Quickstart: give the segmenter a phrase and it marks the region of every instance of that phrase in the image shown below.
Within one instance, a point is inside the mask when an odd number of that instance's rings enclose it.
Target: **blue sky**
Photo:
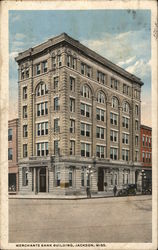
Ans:
[[[27,10],[29,11],[9,11],[9,45],[10,63],[9,82],[10,92],[9,96],[10,100],[10,117],[11,119],[17,116],[17,98],[18,94],[17,81],[17,66],[14,60],[17,53],[43,42],[49,38],[58,35],[63,32],[65,32],[82,43],[118,65],[135,75],[141,78],[144,83],[142,90],[142,123],[151,126],[151,39],[151,27],[150,22],[151,14],[149,10],[77,10],[66,10],[33,11]]]

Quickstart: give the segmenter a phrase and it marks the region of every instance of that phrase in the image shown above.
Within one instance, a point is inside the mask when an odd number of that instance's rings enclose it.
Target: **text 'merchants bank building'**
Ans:
[[[85,194],[87,185],[90,185],[92,192],[95,192],[113,189],[113,185],[121,186],[127,183],[136,183],[137,187],[141,186],[140,140],[141,106],[141,87],[143,84],[141,80],[83,45],[78,41],[64,33],[41,44],[27,50],[19,54],[16,58],[19,68],[19,88],[19,128],[18,143],[19,147],[18,151],[19,177],[19,191],[22,193],[32,193],[45,192],[55,194]],[[93,173],[87,176],[87,169],[90,165]]]

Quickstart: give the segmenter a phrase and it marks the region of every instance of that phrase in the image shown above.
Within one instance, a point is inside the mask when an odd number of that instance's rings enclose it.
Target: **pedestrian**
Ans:
[[[91,194],[90,187],[87,186],[86,190],[87,194],[87,198],[91,198]]]
[[[116,196],[117,190],[117,186],[115,185],[113,189],[114,195],[115,196]]]

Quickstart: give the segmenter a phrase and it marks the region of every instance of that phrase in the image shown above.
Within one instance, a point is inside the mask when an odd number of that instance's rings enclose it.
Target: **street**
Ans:
[[[30,199],[9,199],[9,242],[107,242],[152,242],[152,196],[145,195],[147,196],[138,196],[102,198],[90,199],[72,200]]]

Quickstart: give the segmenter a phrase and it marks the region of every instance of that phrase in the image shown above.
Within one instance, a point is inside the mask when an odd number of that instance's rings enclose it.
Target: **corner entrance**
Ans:
[[[98,191],[104,191],[104,170],[101,168],[99,168],[98,171]]]
[[[40,179],[39,192],[46,192],[46,168],[41,168],[39,174]]]

